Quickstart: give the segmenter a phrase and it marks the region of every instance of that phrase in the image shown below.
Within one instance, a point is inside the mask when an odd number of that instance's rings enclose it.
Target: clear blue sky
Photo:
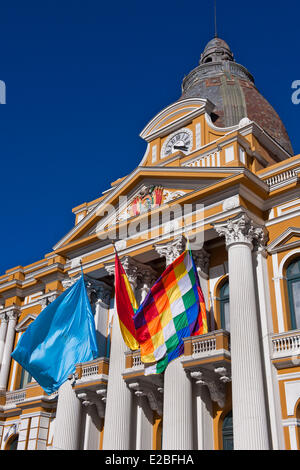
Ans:
[[[0,185],[1,207],[0,254],[0,274],[17,265],[26,265],[42,258],[64,234],[72,228],[74,220],[71,208],[99,197],[112,181],[129,173],[139,164],[147,145],[139,136],[140,131],[157,112],[180,97],[182,78],[198,64],[201,52],[214,33],[213,2],[196,0],[183,1],[173,0],[131,1],[67,0],[12,0],[1,2],[0,23],[0,79],[7,84],[7,105],[0,105],[1,178]],[[255,0],[246,4],[236,0],[218,1],[218,34],[229,43],[237,61],[246,66],[255,78],[257,87],[275,108],[285,123],[296,154],[300,153],[300,138],[299,129],[300,107],[291,103],[291,82],[300,79],[299,55],[300,49],[299,25],[300,11],[299,1],[280,2]]]

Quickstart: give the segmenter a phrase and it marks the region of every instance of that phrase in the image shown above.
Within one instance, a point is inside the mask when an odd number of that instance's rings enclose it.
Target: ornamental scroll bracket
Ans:
[[[207,386],[210,394],[211,400],[217,403],[220,408],[224,408],[226,399],[226,383],[231,382],[230,372],[224,367],[218,367],[213,370],[209,370],[202,367],[197,367],[199,368],[189,371],[190,378],[194,380],[197,386]]]
[[[151,410],[156,412],[161,417],[163,413],[163,378],[158,374],[155,378],[151,375],[151,382],[148,377],[135,377],[130,380],[127,379],[125,380],[129,389],[138,397],[146,396],[147,400]]]
[[[77,397],[81,400],[83,407],[87,407],[95,405],[99,418],[104,418],[105,414],[106,400],[106,396],[107,392],[106,388],[100,388],[102,389],[92,390],[81,390],[80,393],[77,393]]]

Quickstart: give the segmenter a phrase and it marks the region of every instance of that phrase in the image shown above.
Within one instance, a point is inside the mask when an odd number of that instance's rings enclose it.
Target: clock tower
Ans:
[[[149,143],[142,165],[172,165],[188,163],[195,152],[235,129],[240,129],[254,122],[266,132],[269,138],[281,148],[288,156],[293,154],[292,146],[284,125],[275,110],[260,93],[256,87],[253,76],[244,66],[237,63],[231,50],[227,43],[222,39],[215,37],[206,46],[200,58],[199,65],[188,74],[183,80],[181,97],[174,103],[168,106],[154,117],[141,133],[141,137]],[[221,157],[222,166],[237,160],[228,158],[223,162]],[[257,161],[256,168],[261,166]]]
[[[84,202],[73,209],[74,225],[41,260],[34,260],[30,265],[11,268],[0,276],[0,449],[131,450],[225,450],[300,449],[300,383],[299,368],[300,346],[300,204],[299,191],[300,155],[294,155],[290,139],[278,114],[257,89],[253,75],[237,61],[225,40],[215,37],[206,46],[196,67],[184,78],[178,100],[162,109],[144,128],[140,135],[148,145],[139,165],[124,177],[118,177],[93,201]],[[193,336],[183,323],[182,354],[170,362],[163,373],[148,374],[139,350],[129,350],[122,337],[115,300],[115,247],[118,252],[130,289],[140,306],[165,269],[178,265],[178,258],[186,248],[186,236],[191,240],[196,235],[197,242],[190,245],[205,304],[208,332]],[[81,276],[82,270],[95,321],[99,353],[95,360],[75,365],[75,373],[53,395],[47,395],[39,384],[10,355],[33,320]],[[153,295],[170,316],[178,321],[178,304],[188,311],[188,293],[179,274],[171,278],[174,303],[160,289]],[[151,338],[158,334],[168,346],[175,343],[177,332],[156,318],[151,323]]]

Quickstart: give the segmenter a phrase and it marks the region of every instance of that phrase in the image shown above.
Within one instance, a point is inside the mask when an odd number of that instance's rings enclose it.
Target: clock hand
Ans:
[[[188,150],[186,146],[175,146],[175,144],[173,148],[175,149],[184,150]]]

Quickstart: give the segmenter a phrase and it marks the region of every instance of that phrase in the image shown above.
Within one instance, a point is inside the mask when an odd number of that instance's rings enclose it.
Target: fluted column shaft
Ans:
[[[252,259],[252,241],[264,238],[264,233],[262,228],[254,225],[246,215],[242,215],[223,224],[216,224],[215,227],[220,235],[225,235],[228,254],[230,301],[231,351],[233,420],[234,450],[258,450],[269,449],[269,440],[263,377],[262,358],[260,348],[260,340]]]
[[[56,415],[55,424],[53,444],[53,450],[78,450],[80,445],[80,434],[81,416],[82,410],[80,401],[77,397],[72,387],[71,380],[68,380],[60,386],[59,391]]]
[[[0,316],[1,323],[0,326],[0,369],[1,367],[3,354],[5,342],[6,335],[8,322],[8,319],[5,313],[1,313]]]
[[[162,446],[163,450],[193,450],[193,440],[192,425],[193,421],[192,404],[192,384],[190,379],[186,376],[179,357],[169,364],[165,372],[164,385],[164,392],[163,439]]]
[[[13,309],[7,312],[8,322],[4,348],[3,351],[2,364],[0,374],[0,390],[5,390],[7,387],[8,378],[10,369],[11,359],[11,355],[13,348],[15,336],[15,327],[17,322],[18,314],[18,310]]]
[[[163,450],[189,450],[193,449],[193,429],[192,398],[192,384],[183,369],[181,362],[181,358],[177,358],[168,365],[165,372],[164,381],[163,429],[163,433],[162,446]],[[185,249],[185,240],[182,236],[166,244],[160,244],[155,246],[156,250],[161,256],[165,257],[167,266],[173,262]]]

